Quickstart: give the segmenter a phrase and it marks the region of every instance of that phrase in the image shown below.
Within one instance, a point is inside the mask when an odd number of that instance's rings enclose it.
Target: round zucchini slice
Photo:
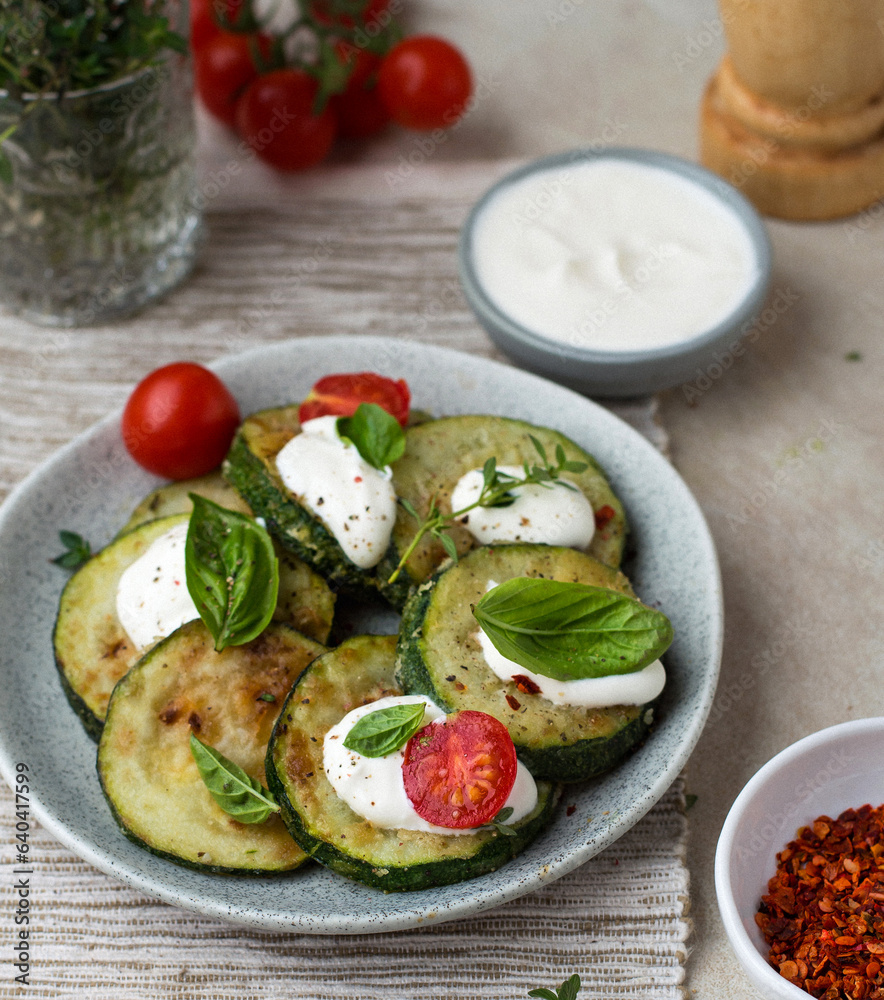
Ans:
[[[291,838],[278,814],[259,824],[243,824],[224,812],[215,802],[201,778],[190,750],[190,733],[240,766],[249,776],[266,785],[264,757],[271,730],[291,686],[310,661],[326,649],[287,626],[272,624],[253,642],[216,652],[210,632],[199,621],[186,624],[154,647],[118,684],[111,699],[98,750],[98,770],[102,789],[125,836],[156,855],[195,869],[234,874],[274,874],[298,868],[306,856]]]
[[[478,549],[441,571],[414,592],[403,613],[397,657],[396,679],[408,694],[425,694],[447,711],[474,709],[493,715],[507,726],[520,758],[535,777],[567,782],[582,780],[609,769],[645,736],[652,718],[651,705],[592,708],[558,705],[537,694],[524,694],[513,681],[502,681],[487,665],[476,637],[479,627],[470,608],[484,596],[491,580],[498,584],[515,577],[543,577],[556,580],[577,582],[632,594],[629,582],[620,572],[583,553],[567,548],[538,545],[508,545]]]
[[[405,455],[393,465],[395,491],[398,497],[409,502],[422,519],[427,516],[434,500],[443,513],[451,513],[451,494],[460,478],[472,469],[482,469],[487,459],[494,457],[498,466],[534,465],[540,460],[531,436],[540,442],[551,460],[558,446],[562,447],[568,460],[586,463],[587,467],[582,473],[568,473],[564,476],[583,492],[596,512],[597,528],[588,550],[589,554],[610,566],[619,567],[627,532],[627,524],[622,505],[613,492],[601,468],[592,456],[560,432],[518,420],[493,416],[470,415],[443,418],[407,430]],[[394,605],[401,608],[412,584],[424,581],[448,557],[438,541],[425,536],[408,561],[404,571],[393,584],[386,582],[416,534],[417,521],[400,506],[394,528],[391,548],[377,568],[380,590]],[[479,545],[465,526],[454,525],[448,530],[460,555]]]
[[[325,734],[353,708],[402,692],[393,679],[396,636],[358,636],[314,661],[293,689],[280,714],[268,747],[266,770],[270,789],[276,796],[289,831],[311,857],[346,877],[388,892],[415,890],[457,882],[494,871],[520,851],[549,823],[557,796],[557,785],[538,783],[538,804],[531,814],[512,826],[515,836],[504,836],[487,829],[463,836],[377,828],[350,809],[337,795],[323,771],[323,741]]]
[[[192,508],[192,502],[189,497],[189,493],[195,493],[206,498],[227,509],[250,516],[252,512],[247,504],[237,492],[222,476],[218,470],[199,477],[169,483],[151,492],[135,508],[126,524],[119,533],[119,536],[150,520],[190,512]]]
[[[297,404],[261,411],[248,417],[239,428],[223,465],[223,475],[233,484],[255,513],[264,518],[270,531],[284,547],[288,548],[324,577],[333,588],[363,597],[377,596],[374,570],[364,570],[350,560],[334,536],[320,519],[299,503],[283,482],[276,468],[276,457],[288,441],[300,433]]]
[[[145,522],[112,542],[81,567],[70,579],[62,593],[54,633],[55,659],[67,697],[93,739],[99,738],[109,698],[114,687],[145,651],[134,646],[119,621],[116,610],[117,585],[124,570],[143,554],[154,541],[176,524],[187,521],[189,514],[180,514]],[[318,642],[328,639],[334,611],[334,595],[322,579],[284,549],[277,549],[280,560],[280,588],[274,619],[288,623]]]

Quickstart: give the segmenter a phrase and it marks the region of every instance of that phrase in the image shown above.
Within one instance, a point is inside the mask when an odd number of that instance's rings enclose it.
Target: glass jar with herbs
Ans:
[[[195,139],[185,0],[0,0],[0,305],[38,323],[69,326],[92,324],[133,311],[176,285],[191,270],[200,241],[201,225],[196,194]]]

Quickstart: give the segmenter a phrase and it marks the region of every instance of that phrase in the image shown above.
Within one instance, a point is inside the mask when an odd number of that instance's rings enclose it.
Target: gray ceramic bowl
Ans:
[[[721,653],[723,626],[719,571],[712,540],[699,507],[674,469],[648,441],[605,409],[561,387],[505,365],[432,346],[370,336],[299,338],[226,359],[216,366],[245,413],[302,399],[317,379],[332,372],[372,370],[408,381],[415,405],[437,414],[481,413],[505,415],[555,427],[595,454],[627,510],[636,552],[629,574],[638,594],[661,605],[674,624],[676,639],[664,658],[669,676],[652,732],[643,746],[605,776],[569,789],[572,815],[562,809],[551,826],[523,853],[500,870],[465,883],[387,896],[314,865],[277,879],[224,876],[184,869],[144,851],[121,835],[102,796],[95,769],[95,747],[68,706],[53,659],[52,630],[66,574],[49,561],[59,551],[58,529],[75,530],[97,547],[112,539],[138,502],[161,481],[135,466],[124,450],[116,412],[73,441],[17,487],[0,509],[0,674],[5,681],[0,706],[0,774],[14,787],[17,763],[27,764],[31,812],[47,831],[96,867],[160,899],[231,921],[274,929],[323,934],[393,931],[443,921],[492,907],[546,884],[578,866],[615,841],[646,813],[675,780],[699,737],[712,703]]]
[[[767,961],[767,947],[754,919],[762,895],[776,870],[776,856],[795,836],[799,828],[811,824],[820,814],[836,817],[845,810],[869,804],[876,808],[884,802],[884,770],[881,766],[881,748],[884,741],[884,717],[875,717],[838,724],[805,737],[773,757],[749,781],[735,801],[721,831],[715,861],[715,881],[718,904],[726,932],[733,949],[751,982],[768,1000],[806,1000],[808,994],[781,976]]]
[[[611,148],[602,150],[575,150],[534,161],[507,175],[489,189],[471,210],[462,231],[459,249],[460,280],[468,302],[495,344],[519,365],[591,396],[618,398],[629,397],[655,392],[709,374],[715,365],[726,365],[763,305],[771,277],[771,245],[761,218],[749,202],[730,184],[694,163],[663,153],[641,149]],[[505,188],[532,174],[547,172],[602,158],[629,161],[670,171],[696,184],[730,207],[744,226],[757,258],[757,276],[735,309],[710,329],[668,346],[634,350],[598,350],[555,341],[530,330],[510,317],[488,294],[479,277],[475,263],[474,233],[477,221],[488,203]]]

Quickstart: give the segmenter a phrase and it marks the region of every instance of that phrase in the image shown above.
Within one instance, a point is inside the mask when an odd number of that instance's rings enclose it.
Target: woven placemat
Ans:
[[[239,1000],[258,997],[315,1000],[370,1000],[393,997],[421,1000],[512,999],[526,996],[529,987],[557,985],[577,971],[585,986],[582,997],[680,998],[687,933],[688,881],[684,864],[685,818],[680,780],[642,821],[607,851],[549,886],[474,917],[410,931],[372,935],[324,936],[263,932],[242,928],[163,904],[95,870],[32,823],[29,872],[16,875],[14,860],[14,809],[6,786],[0,795],[1,873],[5,900],[2,997],[58,998],[75,997],[91,1000]],[[17,880],[28,880],[29,986],[18,986],[13,977],[21,973],[10,963]]]
[[[618,843],[576,871],[537,892],[469,919],[392,934],[329,937],[248,930],[162,904],[89,867],[32,823],[30,838],[33,873],[15,873],[15,813],[8,788],[0,788],[0,897],[8,908],[0,917],[0,997],[84,997],[90,1000],[238,1000],[262,997],[319,1000],[519,998],[536,986],[556,986],[575,971],[584,979],[580,998],[680,998],[689,925],[682,780]],[[373,333],[436,344],[498,358],[459,295],[454,254],[458,232],[482,174],[461,169],[454,183],[412,198],[387,199],[382,212],[371,200],[306,194],[209,213],[210,237],[200,266],[188,284],[157,306],[119,326],[72,331],[42,330],[0,313],[0,498],[62,443],[123,402],[134,381],[159,364],[183,358],[203,361],[293,336]],[[19,929],[14,922],[18,878],[29,878],[29,985],[16,984],[13,945]],[[665,450],[665,435],[657,424],[653,400],[611,407]]]

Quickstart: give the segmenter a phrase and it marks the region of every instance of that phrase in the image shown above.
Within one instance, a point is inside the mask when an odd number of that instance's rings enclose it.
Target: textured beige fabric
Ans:
[[[31,837],[31,986],[19,990],[10,964],[12,901],[8,901],[2,933],[4,958],[0,997],[58,998],[74,997],[92,1000],[238,1000],[262,997],[313,1000],[372,1000],[394,996],[406,1000],[516,1000],[536,986],[556,986],[576,970],[582,977],[586,998],[680,998],[688,926],[688,883],[684,860],[685,818],[680,780],[643,820],[611,848],[571,874],[537,892],[475,917],[419,930],[376,935],[331,937],[260,932],[227,924],[159,903],[88,866],[38,828]],[[0,795],[0,875],[6,900],[13,885],[13,810],[6,786]]]
[[[335,938],[256,932],[211,920],[158,903],[90,868],[40,830],[33,831],[31,986],[19,990],[10,958],[13,935],[13,810],[8,789],[0,790],[0,888],[8,909],[0,918],[0,997],[85,997],[91,1000],[234,1000],[269,997],[429,1000],[524,997],[531,987],[556,985],[576,970],[584,979],[583,997],[680,998],[689,921],[682,783],[678,783],[630,833],[585,867],[536,893],[474,918],[405,933]],[[454,248],[471,196],[464,194],[483,174],[471,171],[468,185],[432,196],[391,202],[382,211],[366,200],[301,196],[273,209],[252,206],[209,215],[210,239],[198,271],[186,286],[150,310],[114,327],[69,331],[39,329],[0,313],[0,497],[74,434],[122,403],[135,380],[160,364],[184,358],[205,361],[291,336],[372,333],[434,343],[498,358],[470,314],[458,290]],[[617,407],[621,414],[665,448],[652,402]]]

